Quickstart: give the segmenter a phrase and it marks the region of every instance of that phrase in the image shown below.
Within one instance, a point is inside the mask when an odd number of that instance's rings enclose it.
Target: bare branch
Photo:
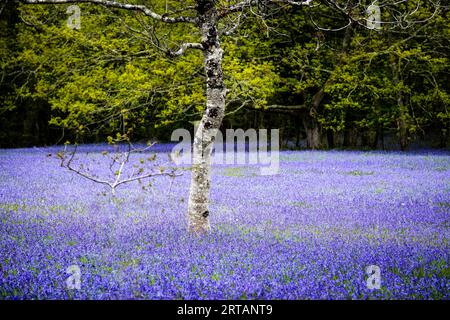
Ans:
[[[276,3],[282,3],[294,5],[299,6],[310,6],[313,0],[298,1],[288,0],[271,0],[271,2]]]
[[[182,43],[178,51],[168,51],[169,56],[173,57],[182,55],[189,49],[195,49],[204,50],[204,48],[202,44],[200,43]]]
[[[4,9],[8,3],[9,0],[5,0],[5,1],[1,7],[0,8],[0,15],[1,15]]]
[[[265,107],[264,108],[264,109],[275,110],[284,110],[295,111],[299,111],[308,109],[307,106],[303,105],[269,105]]]
[[[179,173],[178,174],[172,171],[173,172],[153,172],[146,174],[130,178],[122,180],[115,184],[114,187],[116,187],[122,184],[132,182],[138,180],[145,179],[150,177],[159,176],[166,176],[173,177],[180,176],[183,174]]]
[[[94,182],[108,186],[111,190],[112,195],[114,196],[116,188],[120,185],[127,183],[157,176],[168,176],[174,178],[183,174],[176,173],[176,169],[168,170],[161,168],[157,171],[153,170],[149,172],[145,173],[143,168],[140,168],[138,172],[133,169],[131,175],[125,176],[124,172],[126,167],[130,160],[130,155],[134,153],[142,153],[146,151],[156,143],[152,143],[145,147],[141,148],[134,148],[131,143],[128,143],[128,147],[126,151],[120,152],[118,150],[113,154],[110,157],[112,161],[110,165],[110,171],[115,176],[108,181],[97,177],[89,173],[89,168],[83,168],[82,163],[77,170],[72,164],[77,150],[77,145],[71,153],[67,157],[67,146],[65,146],[64,150],[56,155],[61,159],[61,166],[85,178]],[[112,168],[117,165],[119,167],[115,172]],[[107,154],[106,150],[103,154],[103,156]],[[156,156],[152,158],[154,160]]]
[[[224,8],[219,11],[219,18],[222,18],[232,13],[243,11],[246,8],[251,8],[251,7],[259,4],[260,3],[261,3],[265,1],[257,0],[244,0],[235,4]],[[289,4],[299,6],[310,6],[313,0],[296,1],[290,0],[268,0],[264,2],[268,2],[283,4]]]
[[[145,5],[141,5],[125,3],[120,2],[111,0],[15,0],[26,4],[57,4],[80,3],[90,3],[104,6],[132,11],[138,11],[154,19],[167,23],[181,23],[179,22],[197,23],[198,19],[195,17],[189,17],[181,16],[171,17],[167,14],[159,14],[155,12],[146,6]]]
[[[223,18],[237,12],[242,13],[247,10],[260,18],[265,18],[259,15],[255,9],[261,6],[266,6],[270,4],[298,6],[312,8],[325,5],[332,9],[347,20],[342,27],[332,28],[321,27],[310,17],[313,24],[317,29],[325,31],[337,31],[342,30],[352,25],[358,25],[365,28],[368,28],[367,24],[368,18],[365,16],[367,3],[362,3],[362,1],[312,0],[299,1],[293,0],[243,0],[233,4],[219,9],[219,18]],[[379,21],[380,24],[387,25],[404,29],[408,28],[415,24],[422,24],[434,18],[442,8],[446,8],[441,4],[441,0],[430,0],[418,1],[416,6],[412,9],[399,11],[399,6],[407,2],[407,0],[393,0],[379,1],[373,0],[377,5],[384,10],[389,12],[392,21]],[[411,16],[417,13],[418,9],[426,4],[430,5],[434,10],[428,17],[416,20],[411,20]],[[234,26],[232,32],[238,27]]]
[[[72,152],[70,157],[67,162],[65,162],[66,158],[65,156],[66,148],[67,147],[65,147],[63,152],[58,154],[58,155],[61,160],[61,167],[64,167],[73,172],[87,179],[97,183],[106,185],[112,188],[112,184],[110,182],[103,180],[81,171],[80,169],[76,169],[71,165],[75,155],[77,148],[77,146],[75,146],[75,150]]]

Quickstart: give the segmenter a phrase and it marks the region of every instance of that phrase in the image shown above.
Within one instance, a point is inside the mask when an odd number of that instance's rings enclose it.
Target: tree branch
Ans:
[[[308,108],[304,105],[269,105],[264,107],[264,110],[268,109],[273,110],[283,110],[296,111],[305,110]]]
[[[247,7],[248,8],[255,5],[259,5],[257,4],[263,1],[260,0],[244,0],[236,4],[226,7],[219,11],[219,18],[222,18],[232,13],[239,12],[243,10],[243,9]],[[269,2],[283,4],[289,4],[299,6],[311,6],[311,3],[313,0],[296,1],[292,0],[269,0],[265,2]]]
[[[1,7],[0,8],[0,15],[1,15],[4,9],[8,3],[9,0],[5,0],[5,1]]]
[[[170,17],[166,14],[161,15],[155,12],[146,6],[145,5],[141,5],[125,3],[120,2],[111,0],[15,0],[26,4],[56,4],[79,3],[90,3],[104,6],[132,11],[138,11],[154,19],[167,23],[178,23],[182,22],[193,23],[197,23],[198,19],[195,17],[186,17],[184,16]]]
[[[183,174],[172,172],[151,172],[153,173],[149,173],[142,175],[129,178],[119,181],[113,185],[116,187],[122,184],[127,183],[134,181],[143,179],[156,176],[166,176],[173,177],[180,176]]]
[[[173,57],[183,55],[187,49],[196,49],[203,50],[204,48],[202,44],[200,43],[182,43],[178,51],[168,51],[169,56]]]
[[[77,149],[77,145],[68,157],[67,154],[67,145],[65,146],[63,151],[57,153],[57,157],[61,160],[60,166],[65,168],[87,179],[100,184],[106,185],[110,188],[113,195],[115,195],[115,191],[118,186],[124,184],[135,181],[158,176],[168,176],[174,178],[183,174],[181,173],[177,173],[175,168],[169,171],[165,171],[162,167],[157,171],[153,170],[146,172],[141,167],[137,173],[133,168],[132,174],[125,177],[124,173],[125,167],[130,162],[130,155],[136,153],[144,153],[156,143],[150,143],[147,147],[141,148],[134,148],[130,142],[128,142],[128,147],[127,151],[121,152],[111,155],[110,171],[115,177],[109,181],[101,179],[94,175],[88,173],[89,168],[84,169],[83,163],[82,165],[81,163],[78,169],[71,165],[74,160]],[[115,172],[113,170],[114,165],[118,165],[119,167]],[[153,161],[157,157],[155,156],[149,160]],[[104,156],[108,153],[105,151]]]
[[[110,187],[110,188],[114,188],[110,182],[103,180],[100,179],[72,167],[71,164],[74,158],[76,152],[77,146],[76,146],[74,151],[72,152],[70,157],[67,162],[68,163],[63,162],[65,161],[65,157],[64,155],[66,150],[66,146],[64,149],[64,152],[58,154],[58,156],[61,160],[61,167],[65,167],[69,170],[74,172],[79,175],[87,179],[97,183],[106,185]]]

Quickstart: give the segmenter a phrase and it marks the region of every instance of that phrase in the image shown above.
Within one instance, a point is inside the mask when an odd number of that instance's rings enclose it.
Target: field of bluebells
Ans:
[[[450,153],[443,151],[386,152],[314,151],[283,151],[280,155],[280,174],[262,177],[257,166],[242,166],[214,165],[211,210],[212,234],[200,238],[188,235],[186,214],[190,177],[189,167],[181,167],[182,176],[153,178],[151,187],[136,182],[118,187],[116,197],[112,197],[106,188],[62,168],[55,155],[59,148],[0,150],[0,299],[450,299],[449,237],[450,215]],[[103,163],[102,146],[83,146],[78,155],[87,165],[96,159]],[[381,286],[380,290],[367,288],[366,266],[379,265],[381,273]],[[81,269],[81,290],[68,289],[66,268],[75,264]],[[157,165],[169,165],[166,154],[172,146],[157,146]],[[107,167],[98,165],[92,168],[100,174]],[[138,163],[141,156],[137,155],[132,161]]]

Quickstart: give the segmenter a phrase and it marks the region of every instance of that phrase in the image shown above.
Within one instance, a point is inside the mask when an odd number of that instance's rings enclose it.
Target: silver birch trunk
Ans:
[[[223,78],[222,63],[223,51],[221,47],[217,30],[217,11],[215,7],[214,1],[199,1],[197,9],[201,25],[202,43],[204,51],[204,65],[206,77],[206,109],[195,133],[193,145],[193,160],[190,192],[188,206],[188,227],[190,232],[196,234],[203,234],[210,231],[209,214],[209,204],[211,180],[211,154],[215,138],[224,116],[226,89]]]

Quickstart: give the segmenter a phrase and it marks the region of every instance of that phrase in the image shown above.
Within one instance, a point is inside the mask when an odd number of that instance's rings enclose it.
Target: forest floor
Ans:
[[[199,238],[187,234],[187,198],[189,193],[190,169],[184,165],[181,177],[159,177],[151,180],[151,187],[135,182],[118,187],[116,197],[112,197],[104,186],[85,179],[61,167],[56,155],[58,148],[25,149],[0,150],[0,299],[250,299],[450,299],[450,293],[450,231],[450,153],[441,151],[417,151],[408,153],[371,151],[281,151],[280,156],[280,172],[276,175],[262,176],[257,165],[215,165],[213,169],[210,216],[212,230],[209,235]],[[80,161],[100,176],[108,173],[107,156],[101,155],[101,146],[83,146],[78,154]],[[68,289],[67,284],[73,275],[66,268],[74,265],[79,268],[81,289]],[[169,166],[165,148],[158,150],[157,160],[147,165]],[[365,272],[373,264],[380,275]],[[137,166],[142,160],[137,156],[130,161]]]

